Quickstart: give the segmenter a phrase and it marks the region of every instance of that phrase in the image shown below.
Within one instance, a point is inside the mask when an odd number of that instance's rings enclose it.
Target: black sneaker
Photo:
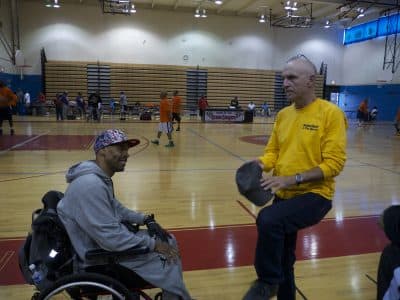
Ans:
[[[156,145],[159,145],[159,140],[151,140],[151,144],[152,143]]]
[[[277,285],[271,285],[261,281],[260,280],[256,280],[250,288],[245,295],[242,300],[264,300],[269,299],[277,295],[278,287]]]
[[[10,129],[10,135],[14,135],[15,133],[14,129]]]

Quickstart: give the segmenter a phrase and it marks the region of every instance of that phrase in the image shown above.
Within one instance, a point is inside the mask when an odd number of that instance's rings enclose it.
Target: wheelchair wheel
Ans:
[[[55,300],[59,299],[90,300],[111,299],[126,300],[135,300],[139,299],[127,289],[124,285],[110,277],[99,274],[83,273],[85,274],[75,274],[64,277],[58,280],[51,286],[40,293],[38,300],[46,300],[51,299]]]

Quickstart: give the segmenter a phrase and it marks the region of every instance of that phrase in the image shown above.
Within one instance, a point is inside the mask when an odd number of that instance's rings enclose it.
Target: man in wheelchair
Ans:
[[[64,226],[73,247],[82,265],[89,269],[105,263],[110,258],[104,255],[105,250],[109,252],[127,253],[131,250],[138,249],[135,255],[125,255],[119,256],[117,262],[114,266],[133,271],[148,283],[163,290],[162,300],[178,299],[187,300],[191,299],[183,281],[181,262],[177,245],[175,238],[162,228],[155,220],[153,215],[148,215],[127,209],[114,196],[113,183],[111,177],[117,172],[123,171],[129,156],[128,149],[139,144],[140,140],[130,139],[120,130],[111,129],[103,132],[96,138],[94,149],[96,156],[95,160],[81,162],[71,167],[67,173],[66,178],[69,185],[64,195],[57,205],[58,216]],[[147,230],[140,230],[132,224],[147,226]],[[96,255],[96,251],[103,251],[103,255]],[[130,278],[124,278],[126,282]]]

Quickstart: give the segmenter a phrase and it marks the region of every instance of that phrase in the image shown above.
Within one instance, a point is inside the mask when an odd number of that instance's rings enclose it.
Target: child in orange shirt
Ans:
[[[157,135],[157,139],[150,141],[154,144],[159,145],[159,140],[163,132],[167,134],[169,141],[169,143],[164,147],[174,147],[174,144],[172,140],[172,123],[171,108],[171,104],[167,97],[167,92],[161,92],[160,95],[160,121]]]
[[[178,94],[180,93],[176,90],[175,90],[173,95],[172,104],[172,121],[176,120],[178,124],[176,131],[180,131],[181,115],[180,117],[181,111],[181,98]]]
[[[10,128],[10,135],[14,135],[13,123],[12,116],[12,109],[11,107],[16,105],[17,101],[17,96],[7,87],[3,81],[0,81],[0,135],[4,134],[3,133],[2,126],[3,120],[8,120]]]

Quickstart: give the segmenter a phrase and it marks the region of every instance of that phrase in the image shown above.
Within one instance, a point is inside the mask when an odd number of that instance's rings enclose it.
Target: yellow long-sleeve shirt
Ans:
[[[328,199],[332,199],[334,192],[334,177],[340,173],[344,166],[346,158],[346,135],[347,121],[343,111],[333,104],[327,101],[321,99],[317,99],[302,109],[296,109],[294,105],[284,108],[279,112],[270,138],[265,149],[264,155],[259,158],[264,163],[266,173],[273,169],[273,176],[290,176],[318,167],[322,170],[324,176],[324,180],[303,183],[297,186],[292,186],[286,189],[279,190],[277,194],[280,198],[288,199],[297,195],[312,192],[320,195]]]

